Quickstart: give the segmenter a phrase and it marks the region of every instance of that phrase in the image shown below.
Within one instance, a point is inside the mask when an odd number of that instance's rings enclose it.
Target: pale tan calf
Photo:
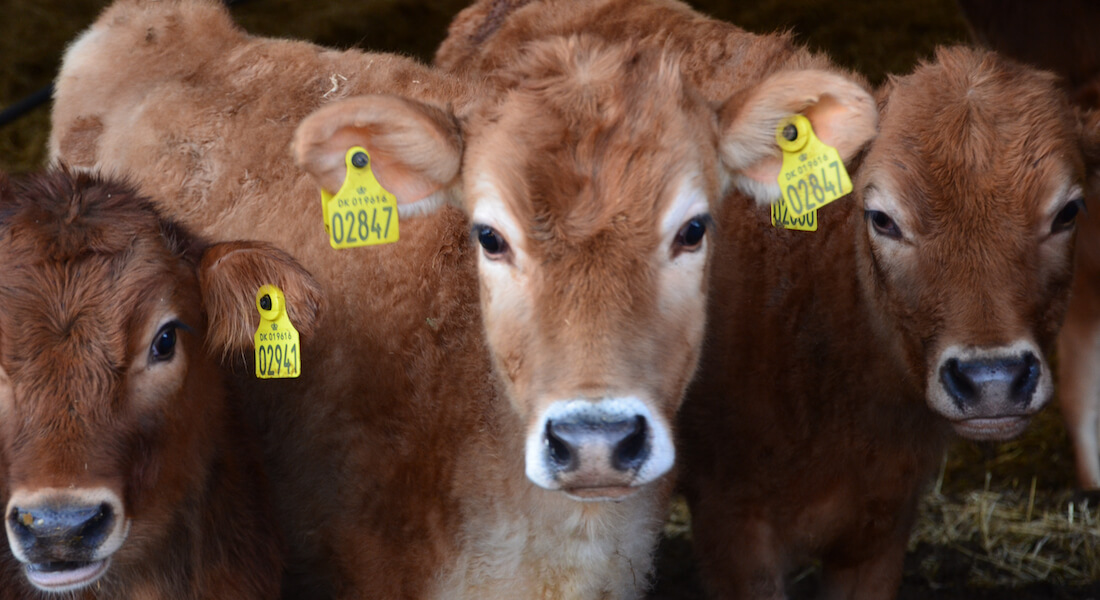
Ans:
[[[675,454],[670,425],[696,364],[702,334],[712,237],[710,216],[732,181],[771,199],[777,165],[773,136],[778,120],[798,110],[810,114],[824,137],[850,157],[874,130],[875,112],[868,92],[846,77],[825,71],[793,69],[743,88],[731,84],[729,101],[716,109],[683,80],[674,54],[590,35],[557,35],[519,45],[483,89],[393,56],[326,51],[306,44],[246,37],[213,2],[114,5],[69,51],[57,87],[52,150],[82,165],[132,171],[144,188],[174,195],[163,208],[214,239],[242,232],[279,243],[315,274],[331,302],[300,380],[289,384],[238,379],[267,441],[281,512],[290,530],[294,593],[329,591],[345,597],[638,598],[647,586],[653,546],[663,518]],[[368,148],[373,170],[402,206],[401,242],[383,247],[333,252],[324,236],[316,184],[294,169],[285,151],[299,116],[319,107],[294,136],[296,158],[330,191],[342,185],[346,149],[357,143]],[[332,102],[338,96],[390,92]]]
[[[813,558],[825,562],[825,596],[880,598],[894,595],[918,493],[935,467],[950,429],[969,437],[999,440],[1019,432],[1050,397],[1051,379],[1045,356],[1065,308],[1074,216],[1080,205],[1082,146],[1091,142],[1079,133],[1051,79],[985,55],[956,50],[943,54],[942,62],[883,90],[884,124],[856,179],[858,200],[843,200],[821,212],[822,230],[815,234],[774,230],[766,212],[730,198],[721,209],[708,335],[698,381],[686,402],[681,419],[684,479],[695,521],[695,537],[708,586],[718,597],[784,598],[784,575]],[[724,73],[763,73],[786,60],[808,59],[778,52],[767,60],[723,61],[750,36],[734,27],[694,17],[673,3],[561,2],[480,2],[458,17],[436,59],[440,64],[461,71],[492,70],[515,39],[575,26],[644,39],[644,43],[684,49],[681,65],[713,102],[723,98]]]

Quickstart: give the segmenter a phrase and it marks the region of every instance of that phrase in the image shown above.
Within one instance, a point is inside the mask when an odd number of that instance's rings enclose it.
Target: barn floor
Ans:
[[[910,547],[901,599],[1100,599],[1100,499],[1073,493],[1073,457],[1056,411],[1049,409],[1022,439],[1002,445],[958,443],[946,456],[943,473],[927,499]],[[907,73],[918,59],[929,57],[935,44],[965,41],[967,32],[953,0],[691,0],[698,9],[761,33],[791,28],[808,46],[827,51],[840,63],[865,73],[874,84],[883,80],[887,72]],[[249,32],[314,40],[327,45],[402,52],[427,60],[444,35],[447,22],[468,0],[374,0],[297,2],[293,0],[237,0],[232,12]],[[0,0],[0,107],[7,106],[50,83],[64,46],[108,3],[101,0]],[[687,600],[702,597],[693,568],[685,509],[675,507],[658,559],[658,579],[652,599]],[[39,107],[13,125],[0,127],[0,170],[23,173],[44,164],[49,110]],[[796,597],[810,597],[816,578],[811,570],[794,586]]]

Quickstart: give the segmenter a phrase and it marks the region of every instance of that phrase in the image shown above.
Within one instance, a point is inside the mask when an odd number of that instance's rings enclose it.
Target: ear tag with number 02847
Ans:
[[[257,378],[265,379],[274,378],[296,378],[301,374],[299,334],[291,323],[287,314],[284,294],[278,287],[270,284],[259,287],[256,297],[256,305],[261,317],[260,325],[254,336],[256,371]]]
[[[337,249],[391,243],[399,240],[397,198],[381,186],[373,174],[369,153],[362,147],[356,146],[349,149],[345,155],[346,175],[344,183],[336,194],[331,194],[321,189],[324,221],[331,246]]]
[[[773,224],[781,223],[787,228],[815,231],[816,227],[816,214],[811,228],[802,217],[851,192],[852,186],[849,176],[836,149],[821,142],[814,133],[809,119],[802,115],[794,115],[779,122],[776,132],[776,140],[783,153],[783,162],[778,181],[781,191],[781,199],[778,207],[773,209]]]

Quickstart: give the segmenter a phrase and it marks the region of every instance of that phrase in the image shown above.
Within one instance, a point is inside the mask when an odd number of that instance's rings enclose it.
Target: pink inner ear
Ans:
[[[419,174],[383,149],[369,147],[370,134],[367,130],[359,128],[347,128],[338,131],[322,144],[323,148],[319,149],[318,158],[310,168],[317,174],[323,188],[331,193],[336,193],[343,184],[346,176],[346,166],[345,159],[347,150],[355,146],[367,146],[370,153],[373,173],[381,186],[396,196],[398,203],[405,204],[418,201],[438,191],[442,186]]]
[[[373,172],[381,187],[394,194],[399,204],[409,204],[423,199],[440,190],[442,186],[429,181],[419,176],[404,165],[392,160],[387,161],[387,157],[382,152],[376,152],[373,159],[382,166]]]
[[[842,159],[846,161],[858,150],[862,143],[871,137],[874,133],[860,117],[859,112],[839,100],[834,95],[824,94],[817,102],[802,112],[811,121],[816,136],[825,144],[837,149]]]

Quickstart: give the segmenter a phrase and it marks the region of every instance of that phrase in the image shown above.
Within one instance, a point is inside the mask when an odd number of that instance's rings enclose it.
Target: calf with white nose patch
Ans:
[[[67,598],[241,598],[268,599],[280,594],[284,549],[269,502],[254,440],[230,403],[215,357],[250,347],[250,336],[238,335],[259,320],[251,303],[261,282],[281,285],[299,308],[291,308],[302,331],[311,332],[319,297],[311,278],[284,254],[267,246],[236,242],[202,247],[182,229],[163,219],[129,185],[59,168],[10,183],[0,173],[0,262],[5,270],[0,286],[0,485],[7,545],[0,555],[0,599],[32,599],[54,594]]]
[[[671,424],[695,368],[702,340],[713,232],[711,215],[730,186],[773,190],[776,154],[771,135],[780,119],[803,109],[851,157],[873,132],[876,113],[868,90],[843,73],[794,64],[779,77],[732,83],[723,104],[707,102],[682,75],[678,50],[568,29],[522,39],[501,51],[499,70],[466,79],[384,54],[332,51],[302,43],[251,37],[234,28],[216,1],[144,2],[118,2],[70,48],[57,87],[51,148],[83,166],[130,170],[161,199],[162,208],[215,240],[253,234],[283,246],[318,278],[332,307],[318,327],[314,367],[286,388],[241,380],[266,441],[281,515],[291,541],[294,593],[379,598],[639,598],[647,587],[676,457]],[[355,166],[359,146],[379,184],[394,196],[400,217],[400,240],[394,244],[334,251],[326,237],[317,189],[338,192]],[[681,20],[695,15],[677,4]]]

